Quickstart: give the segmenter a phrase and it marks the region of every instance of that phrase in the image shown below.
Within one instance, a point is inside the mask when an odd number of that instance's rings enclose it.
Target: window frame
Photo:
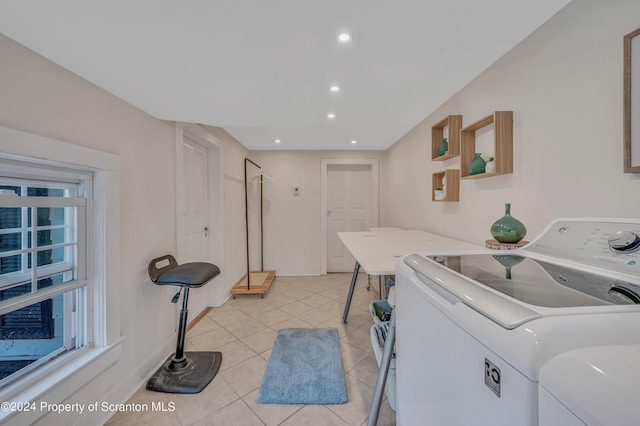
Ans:
[[[23,192],[31,187],[63,189],[76,193],[70,195],[63,200],[52,200],[53,197],[43,197],[50,201],[43,201],[49,207],[70,209],[74,208],[83,207],[84,211],[76,224],[82,235],[76,234],[76,239],[81,238],[81,246],[77,249],[84,253],[86,242],[84,234],[86,218],[86,203],[87,188],[91,188],[90,176],[78,175],[81,180],[72,184],[59,179],[45,181],[12,177],[3,177],[2,182],[21,188],[22,197],[26,197]],[[23,249],[17,251],[9,256],[21,254],[21,270],[5,275],[0,275],[0,290],[13,285],[33,278],[28,265],[29,261],[28,252],[37,252],[42,250],[33,250],[38,234],[32,234],[31,250]],[[28,224],[29,220],[27,212],[22,211],[21,227],[0,229],[0,235],[18,233],[22,235],[23,247],[27,247],[26,240],[30,228]],[[36,224],[37,232],[51,230],[63,230],[66,240],[70,237],[68,233],[71,225],[66,222],[69,217],[69,211],[65,211],[65,224],[44,226]],[[51,265],[37,266],[38,270],[50,271],[49,275],[63,273],[69,270],[70,261],[62,264],[58,263]],[[70,257],[69,248],[77,245],[65,243],[61,245],[51,246],[43,250],[48,250],[59,248],[65,248],[65,258]],[[8,205],[3,207],[13,208],[32,207],[33,202],[26,206],[21,202],[15,206]],[[0,192],[0,200],[4,200],[5,204],[10,202]],[[14,175],[4,167],[3,174],[8,175]],[[36,212],[32,211],[31,221],[37,216]],[[28,196],[32,202],[36,200],[36,196]],[[9,252],[2,252],[3,257]],[[77,200],[69,200],[73,197]],[[58,201],[55,206],[54,201]]]
[[[87,208],[91,215],[87,217],[86,240],[86,259],[89,266],[86,279],[93,281],[93,285],[86,287],[86,304],[84,312],[78,314],[92,317],[92,326],[86,331],[92,344],[50,361],[46,369],[39,369],[0,390],[0,401],[23,401],[46,400],[52,403],[62,403],[101,374],[121,358],[123,338],[120,334],[119,260],[120,160],[118,156],[89,148],[0,126],[0,158],[7,164],[13,162],[24,162],[47,171],[48,175],[60,179],[70,179],[78,173],[91,173],[93,177],[93,192],[87,199]],[[19,417],[21,422],[32,423],[47,413],[0,412],[0,423]],[[42,290],[43,295],[50,289]]]
[[[77,236],[76,263],[78,268],[75,281],[87,282],[87,259],[86,255],[87,245],[86,236],[87,216],[91,216],[85,199],[77,198],[73,199],[52,197],[18,196],[7,199],[0,195],[0,208],[32,208],[32,221],[35,216],[36,208],[59,207],[65,208],[69,207],[76,208],[76,227],[81,234]],[[71,268],[61,266],[70,264],[66,262],[61,265],[53,265],[38,266],[32,255],[32,267],[25,270],[26,259],[21,261],[21,271],[8,274],[0,277],[0,284],[12,285],[25,281],[33,281],[43,277],[36,272],[41,269],[55,273],[61,273]],[[32,233],[32,243],[30,248],[2,252],[3,256],[34,254],[41,250],[34,244],[36,236],[34,232],[28,230],[35,228],[23,223],[20,228],[10,228],[15,234],[17,229],[22,234]],[[70,242],[48,246],[47,249],[71,246]],[[8,312],[4,303],[0,303],[0,316]],[[56,289],[70,284],[70,282],[56,286]],[[40,290],[32,294],[37,294],[45,290]],[[0,156],[0,165],[2,165],[2,160]],[[36,230],[41,227],[35,225]],[[5,286],[0,286],[1,291]]]
[[[91,331],[92,316],[78,314],[86,312],[87,292],[92,283],[87,277],[87,271],[91,268],[86,263],[86,232],[87,224],[86,217],[91,215],[87,205],[87,198],[91,198],[92,180],[92,173],[81,172],[73,174],[73,182],[64,182],[55,177],[49,177],[49,170],[28,164],[16,164],[12,161],[7,162],[0,158],[2,169],[0,180],[3,184],[21,187],[21,195],[10,192],[0,194],[0,208],[21,208],[20,227],[1,229],[1,234],[21,233],[21,249],[2,252],[3,258],[20,254],[20,270],[0,277],[1,289],[9,288],[13,285],[30,283],[31,292],[9,299],[0,301],[0,316],[61,295],[63,316],[61,347],[50,352],[7,377],[0,380],[0,389],[10,386],[28,373],[44,366],[54,358],[79,349],[92,344]],[[66,235],[72,231],[74,235],[71,242],[67,242],[46,246],[38,246],[36,234],[51,227],[38,225],[38,208],[65,208],[65,219],[63,225],[55,225],[54,228],[63,229]],[[38,266],[38,252],[59,247],[65,248],[65,261],[61,264]],[[71,272],[75,275],[74,279],[43,289],[38,289],[39,281],[49,276]],[[66,196],[29,196],[26,190],[33,187],[39,188],[44,187],[65,189]],[[22,171],[35,174],[39,179],[19,177]]]

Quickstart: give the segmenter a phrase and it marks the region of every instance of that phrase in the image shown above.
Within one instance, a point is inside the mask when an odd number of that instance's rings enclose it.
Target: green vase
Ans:
[[[442,156],[446,154],[448,151],[448,143],[447,138],[443,138],[440,144],[439,144],[437,152],[438,156]]]
[[[485,160],[481,157],[481,153],[475,153],[475,156],[470,163],[469,168],[469,174],[472,175],[478,174],[485,173],[485,168],[486,164]]]
[[[495,259],[505,267],[505,279],[512,280],[512,273],[511,271],[512,267],[517,265],[526,259],[522,256],[512,255],[497,255],[492,257]]]
[[[526,228],[523,223],[511,216],[510,211],[510,203],[505,203],[505,215],[493,223],[490,231],[492,235],[498,242],[505,243],[516,243],[523,239],[526,234]]]

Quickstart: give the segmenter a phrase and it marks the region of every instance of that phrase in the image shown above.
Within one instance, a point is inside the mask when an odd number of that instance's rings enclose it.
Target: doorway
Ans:
[[[207,148],[199,144],[186,134],[183,141],[182,169],[184,178],[181,187],[182,194],[180,206],[181,235],[178,236],[182,239],[180,258],[182,262],[209,262],[209,253],[207,239],[209,231],[208,176],[209,169]]]
[[[321,202],[322,232],[322,273],[333,272],[349,272],[353,270],[355,260],[344,246],[337,235],[338,232],[366,231],[371,227],[378,227],[378,160],[322,160],[322,198]]]
[[[221,185],[220,148],[215,143],[215,138],[197,125],[178,124],[176,128],[176,189],[177,227],[176,231],[177,257],[180,263],[201,261],[214,263],[222,268],[222,262]],[[200,288],[191,289],[189,303],[190,318],[194,318],[209,306],[220,306],[225,300],[219,285],[213,285],[222,278],[216,278],[214,281]]]

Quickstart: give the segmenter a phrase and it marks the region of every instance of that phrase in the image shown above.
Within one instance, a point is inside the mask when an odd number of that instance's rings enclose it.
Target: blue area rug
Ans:
[[[264,374],[262,383],[257,400],[258,403],[329,404],[347,403],[347,392],[345,380],[338,332],[336,328],[286,328],[279,330]]]

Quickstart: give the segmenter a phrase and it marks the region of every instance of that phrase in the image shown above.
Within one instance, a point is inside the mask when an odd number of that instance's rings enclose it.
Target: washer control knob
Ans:
[[[609,289],[608,293],[617,303],[622,304],[640,304],[640,297],[637,293],[622,286],[614,285]]]
[[[630,253],[636,251],[640,248],[640,236],[630,231],[619,231],[609,236],[608,243],[611,250],[616,253]]]

